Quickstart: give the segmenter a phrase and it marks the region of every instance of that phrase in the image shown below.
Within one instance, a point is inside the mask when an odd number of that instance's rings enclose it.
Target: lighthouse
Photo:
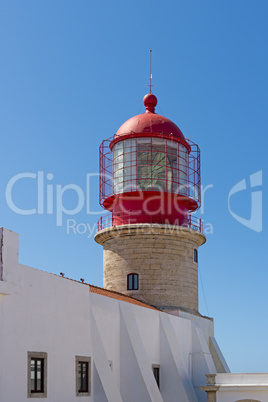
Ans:
[[[185,138],[182,132],[176,124],[167,118],[156,113],[155,108],[158,102],[155,95],[149,93],[143,97],[145,112],[135,116],[123,123],[114,136],[102,142],[100,149],[100,205],[108,212],[98,221],[98,231],[95,237],[96,242],[103,246],[103,266],[104,288],[126,294],[163,310],[182,310],[198,314],[198,248],[207,241],[202,231],[202,221],[191,214],[201,206],[200,187],[200,151],[198,145]]]

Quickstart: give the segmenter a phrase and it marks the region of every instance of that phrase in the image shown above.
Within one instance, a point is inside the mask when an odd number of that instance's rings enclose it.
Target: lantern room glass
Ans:
[[[174,141],[156,137],[142,137],[138,138],[127,139],[119,142],[113,147],[113,186],[114,194],[119,194],[124,192],[143,191],[159,191],[176,193],[183,195],[187,195],[187,181],[188,153],[185,146]]]

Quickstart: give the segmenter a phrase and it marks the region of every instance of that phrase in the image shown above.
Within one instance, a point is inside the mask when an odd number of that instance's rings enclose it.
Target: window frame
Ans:
[[[127,275],[127,290],[129,290],[134,291],[139,290],[139,274],[135,273],[131,273]],[[137,285],[135,288],[135,277],[137,278],[136,283],[137,281]],[[132,286],[130,286],[130,278],[132,278]]]
[[[83,356],[75,356],[76,378],[76,395],[77,397],[84,396],[90,396],[91,394],[91,357]],[[82,365],[86,364],[87,370],[86,369],[87,381],[87,390],[79,390],[79,364],[83,364]]]
[[[29,352],[27,353],[28,357],[28,362],[27,360],[28,368],[28,378],[27,393],[27,397],[30,398],[46,398],[47,396],[47,353],[45,352]],[[42,388],[39,392],[37,389],[32,390],[31,387],[31,364],[32,360],[36,360],[35,361],[40,360],[42,361],[42,365],[41,378]]]

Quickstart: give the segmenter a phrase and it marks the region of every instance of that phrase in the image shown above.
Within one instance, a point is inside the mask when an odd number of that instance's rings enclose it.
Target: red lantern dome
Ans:
[[[111,221],[108,225],[119,225],[128,223],[166,223],[178,225],[188,225],[190,218],[189,213],[200,207],[200,154],[198,146],[185,138],[178,126],[167,118],[155,113],[155,108],[157,104],[157,98],[150,93],[144,96],[145,113],[132,117],[121,126],[113,138],[103,141],[100,148],[100,204],[112,213]]]
[[[128,120],[120,127],[115,136],[115,141],[119,141],[122,136],[137,134],[139,135],[146,134],[159,134],[171,136],[176,138],[186,145],[187,147],[189,146],[185,143],[185,139],[183,134],[177,125],[167,118],[163,116],[159,115],[155,113],[155,107],[157,104],[157,99],[155,95],[151,94],[148,94],[144,96],[143,102],[146,108],[146,112],[142,114],[134,116]]]

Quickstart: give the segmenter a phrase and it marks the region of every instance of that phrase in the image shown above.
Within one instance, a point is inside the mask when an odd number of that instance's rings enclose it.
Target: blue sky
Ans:
[[[0,225],[20,233],[20,263],[55,273],[63,272],[73,279],[85,278],[88,283],[102,286],[102,248],[94,242],[93,236],[98,218],[104,211],[98,206],[98,148],[102,140],[113,135],[124,121],[143,110],[142,98],[148,89],[149,71],[149,49],[153,49],[153,91],[158,98],[157,112],[173,120],[187,137],[201,147],[202,179],[203,187],[212,186],[205,193],[203,209],[199,215],[213,232],[207,234],[207,243],[200,249],[199,264],[203,287],[200,280],[200,313],[214,317],[216,336],[232,372],[268,372],[267,313],[268,298],[267,285],[268,276],[266,254],[267,247],[266,182],[267,160],[267,76],[268,4],[266,0],[170,1],[98,1],[80,0],[42,1],[30,0],[18,1],[2,0],[0,4],[0,98],[1,168],[0,191],[1,218]],[[14,212],[6,202],[5,191],[13,176],[27,172],[33,176],[44,171],[44,195],[53,190],[54,214],[45,213],[22,215]],[[90,214],[83,208],[80,213],[63,217],[62,226],[56,226],[56,186],[77,185],[86,193],[86,174],[92,174],[88,195]],[[37,179],[25,178],[16,183],[12,195],[14,203],[21,209],[34,209],[37,204]],[[231,196],[231,211],[248,221],[254,215],[253,229],[245,226],[234,218],[228,209],[228,195],[233,186],[244,179],[247,188]],[[73,191],[65,192],[63,201],[66,209],[75,208],[77,200]],[[74,219],[76,225],[88,225],[89,231],[80,234],[68,229],[68,219]],[[263,174],[263,184],[250,189],[250,176],[259,171]],[[263,227],[262,231],[256,231],[261,215]],[[263,194],[263,215],[259,199],[261,190]],[[251,199],[251,191],[258,191],[257,198]]]

